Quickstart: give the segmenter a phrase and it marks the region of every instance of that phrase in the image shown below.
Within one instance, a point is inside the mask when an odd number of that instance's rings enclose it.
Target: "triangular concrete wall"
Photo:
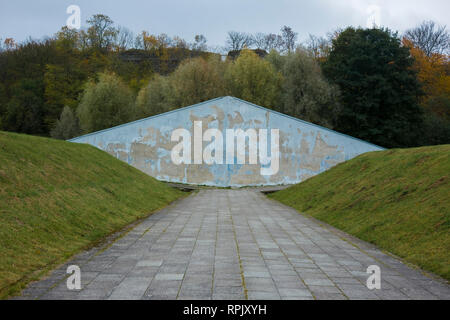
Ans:
[[[383,148],[355,138],[249,103],[233,97],[222,97],[198,104],[75,138],[68,141],[80,143],[88,143],[108,152],[119,159],[160,180],[182,183],[218,186],[272,185],[297,183],[326,170],[340,162],[345,161],[365,152],[383,150]],[[216,128],[223,132],[224,142],[224,163],[226,147],[225,129],[256,129],[279,130],[279,170],[273,175],[261,175],[261,163],[252,164],[229,164],[174,164],[171,157],[172,148],[179,142],[171,142],[171,136],[174,130],[180,128],[187,129],[193,138],[194,121],[202,121],[203,132],[210,128]],[[210,142],[203,142],[204,149]]]

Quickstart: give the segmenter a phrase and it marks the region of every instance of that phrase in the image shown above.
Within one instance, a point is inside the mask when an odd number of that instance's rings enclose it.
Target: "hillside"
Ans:
[[[292,187],[269,195],[270,197],[338,228],[361,239],[365,240],[399,256],[410,262],[450,280],[450,187],[449,183],[450,163],[450,145],[404,149],[394,149],[385,151],[366,153]]]
[[[89,145],[79,144],[31,136],[0,132],[0,298],[16,292],[27,283],[42,276],[45,272],[68,258],[75,253],[92,245],[106,236],[166,205],[183,195],[183,193],[164,184],[104,152]]]

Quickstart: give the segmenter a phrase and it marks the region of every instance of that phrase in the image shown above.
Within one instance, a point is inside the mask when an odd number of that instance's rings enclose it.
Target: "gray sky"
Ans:
[[[277,33],[283,25],[288,25],[299,33],[299,40],[307,39],[308,34],[323,35],[339,27],[354,26],[366,26],[368,19],[376,19],[378,24],[401,32],[420,23],[424,20],[432,20],[450,27],[450,1],[446,0],[313,0],[309,1],[295,0],[164,0],[157,1],[149,0],[120,0],[39,0],[0,0],[0,38],[11,37],[19,41],[25,40],[28,36],[39,39],[45,36],[51,36],[63,26],[69,16],[66,12],[67,7],[72,4],[78,5],[81,10],[82,28],[86,26],[86,19],[99,12],[110,16],[115,23],[126,27],[135,33],[145,30],[155,33],[166,33],[170,36],[177,35],[190,42],[196,34],[205,34],[210,46],[224,46],[227,31],[233,30],[254,33],[258,32]]]

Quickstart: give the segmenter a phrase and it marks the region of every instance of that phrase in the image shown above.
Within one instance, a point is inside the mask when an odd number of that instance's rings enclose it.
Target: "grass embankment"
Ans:
[[[28,282],[36,279],[77,252],[94,244],[110,234],[164,206],[183,195],[183,193],[164,184],[106,153],[91,146],[31,136],[0,132],[0,299],[18,292]]]
[[[269,195],[270,197],[323,221],[399,256],[410,262],[450,280],[450,145],[405,149],[394,149],[385,151],[366,153],[292,187]]]

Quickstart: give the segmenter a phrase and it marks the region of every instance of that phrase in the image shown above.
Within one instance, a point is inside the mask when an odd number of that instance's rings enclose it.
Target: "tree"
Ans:
[[[274,62],[281,71],[283,75],[282,96],[281,100],[282,104],[281,111],[292,116],[311,122],[330,128],[334,128],[341,109],[338,101],[339,95],[337,87],[328,83],[324,77],[318,64],[306,51],[299,48],[294,52],[283,56],[273,51],[267,59]]]
[[[138,119],[151,116],[165,112],[175,108],[176,104],[174,97],[174,91],[171,85],[170,80],[167,76],[163,76],[156,74],[149,83],[140,90],[136,100],[136,111]]]
[[[273,50],[282,50],[283,45],[283,41],[282,36],[271,33],[265,36],[265,42],[264,46],[266,47],[263,49],[269,52]]]
[[[178,49],[188,49],[189,46],[187,42],[183,39],[178,36],[174,36],[171,44],[173,48]]]
[[[45,112],[45,116],[44,120],[48,128],[53,128],[65,105],[75,109],[78,102],[78,98],[83,89],[83,85],[86,78],[86,75],[80,72],[75,63],[69,63],[74,61],[67,56],[67,63],[55,64],[48,64],[44,76],[45,94],[44,92],[45,104],[44,108]]]
[[[282,37],[282,36],[271,33],[267,34],[261,33],[256,33],[253,37],[253,44],[256,49],[260,49],[269,52],[272,50],[283,50],[284,43]]]
[[[225,67],[225,63],[221,62],[217,57],[211,57],[207,60],[199,57],[181,64],[171,76],[170,76],[174,91],[174,96],[179,106],[184,106],[197,103],[221,96],[227,95],[224,79]]]
[[[256,33],[253,37],[253,44],[256,49],[266,50],[266,34],[262,33]]]
[[[146,31],[142,31],[136,38],[135,43],[135,47],[139,49],[149,51],[149,50],[157,48],[158,41],[156,37],[156,36],[150,34]]]
[[[418,79],[421,83],[424,95],[420,101],[421,106],[429,108],[429,110],[445,120],[450,121],[450,104],[448,103],[450,100],[450,61],[447,55],[436,53],[434,53],[429,56],[421,49],[413,44],[410,40],[404,38],[403,41],[404,46],[408,47],[414,60],[412,68],[417,72]]]
[[[100,73],[98,76],[99,81],[97,83],[91,80],[87,83],[81,98],[80,104],[77,109],[77,115],[80,122],[80,126],[84,133],[87,133],[108,128],[131,121],[136,118],[134,107],[132,91],[125,85],[119,77],[112,73]]]
[[[227,63],[222,62],[216,57],[211,57],[207,59],[199,57],[184,62],[171,74],[165,77],[157,75],[150,81],[148,85],[141,89],[138,95],[136,103],[139,117],[145,117],[168,111],[172,109],[197,103],[203,101],[222,96],[227,94],[224,78],[225,70]]]
[[[17,44],[13,38],[6,38],[3,45],[5,49],[5,50],[10,51],[16,49],[17,49],[18,45]]]
[[[124,27],[118,27],[116,31],[115,38],[115,46],[117,51],[124,51],[131,48],[133,45],[133,39],[134,37],[133,32],[128,29]]]
[[[264,106],[272,108],[276,106],[279,97],[282,78],[280,73],[276,71],[274,67],[266,60],[262,59],[252,51],[248,50],[242,50],[239,57],[226,69],[225,77],[229,90],[233,96]]]
[[[342,112],[338,120],[338,127],[340,131],[377,144],[388,147],[411,146],[417,143],[417,128],[420,127],[421,110],[418,106],[418,98],[421,94],[420,85],[416,77],[416,73],[411,67],[414,61],[409,52],[408,48],[401,45],[400,39],[388,29],[355,29],[350,27],[343,31],[333,41],[332,49],[328,58],[323,65],[324,74],[334,83],[338,85],[341,91]]]
[[[96,14],[86,21],[90,26],[87,31],[88,40],[91,47],[100,50],[109,50],[112,46],[116,37],[118,30],[113,26],[113,22],[108,16],[101,14]]]
[[[83,85],[88,76],[86,71],[80,68],[80,62],[82,55],[79,50],[79,33],[74,29],[70,29],[65,26],[57,33],[55,42],[56,56],[50,63],[46,64],[43,78],[45,87],[45,122],[49,132],[53,128],[61,113],[65,105],[75,109],[78,102],[78,98],[83,89]],[[93,63],[94,59],[89,59],[89,63]]]
[[[419,140],[418,145],[431,145],[446,144],[450,144],[450,121],[432,112],[430,107],[425,107],[423,117],[423,121],[421,133]],[[450,108],[450,100],[447,98],[441,96],[439,97],[434,97],[429,99],[426,103],[433,103],[437,100],[446,99],[446,101],[438,101],[438,105],[445,105]]]
[[[429,58],[433,53],[442,54],[448,54],[450,49],[450,35],[446,29],[446,26],[441,26],[437,25],[432,21],[423,21],[422,24],[416,27],[405,32],[405,37],[411,41],[415,47],[420,48]]]
[[[70,107],[65,106],[61,114],[60,119],[56,123],[55,127],[51,130],[51,137],[57,139],[61,139],[65,140],[70,139],[80,134],[80,130],[78,120],[76,116]]]
[[[63,26],[60,31],[56,33],[55,37],[56,39],[56,44],[59,49],[65,53],[70,53],[71,51],[76,49],[79,45],[80,36],[76,29],[69,29],[67,26]]]
[[[423,128],[420,143],[421,145],[438,144],[450,144],[450,69],[448,56],[437,53],[433,53],[428,57],[423,50],[416,46],[408,39],[404,37],[403,44],[410,49],[411,56],[415,59],[412,67],[416,72],[425,94],[420,98],[420,105],[423,109],[424,113],[423,122]]]
[[[2,121],[3,130],[32,134],[43,134],[45,131],[45,127],[43,123],[43,107],[44,103],[42,91],[43,91],[42,84],[40,81],[33,79],[22,79],[18,84],[13,87],[13,93],[12,98],[6,105],[6,111]]]
[[[0,56],[0,107],[1,129],[43,135],[49,135],[62,113],[64,106],[70,106],[74,111],[79,103],[87,78],[97,79],[98,72],[113,71],[133,90],[133,95],[138,93],[141,88],[148,83],[154,71],[165,75],[171,72],[187,57],[199,55],[204,56],[209,54],[201,52],[191,52],[183,39],[176,37],[171,39],[165,34],[155,35],[144,33],[139,36],[139,43],[145,51],[130,50],[132,35],[127,29],[122,27],[116,28],[111,19],[104,15],[96,15],[88,20],[88,28],[80,31],[63,27],[51,38],[39,41],[29,40],[17,44],[11,37],[2,42]],[[196,38],[196,46],[200,51],[205,48],[206,39],[201,35]]]
[[[207,49],[207,44],[206,46],[207,40],[205,36],[200,34],[195,36],[194,41],[191,45],[191,50],[196,51],[206,51]]]
[[[316,60],[321,61],[325,61],[329,54],[331,49],[331,42],[329,39],[322,37],[318,37],[310,34],[308,39],[306,43],[306,48],[309,50]]]
[[[253,43],[253,40],[251,35],[242,32],[230,31],[229,30],[228,35],[226,42],[227,49],[230,51],[239,50],[241,50],[245,48],[249,48]]]
[[[167,34],[163,33],[162,33],[157,36],[157,43],[159,48],[166,48],[170,47],[172,43],[172,40]]]
[[[50,122],[46,122],[50,116],[46,107],[44,77],[47,64],[58,59],[58,52],[56,42],[53,38],[39,41],[28,40],[19,44],[13,49],[5,51],[0,54],[0,81],[4,89],[3,105],[0,109],[2,120],[2,128],[6,130],[42,135],[50,133]],[[59,112],[55,116],[57,119]]]
[[[2,128],[2,116],[3,116],[5,112],[6,104],[8,101],[8,99],[5,88],[5,85],[0,82],[0,131]]]
[[[84,52],[90,48],[90,43],[88,33],[84,30],[80,30],[78,34],[79,35],[78,44],[81,51]]]
[[[264,59],[270,62],[271,64],[275,69],[275,70],[281,74],[283,71],[284,66],[286,61],[286,56],[281,54],[277,51],[276,50],[272,50]]]
[[[289,53],[292,52],[295,48],[296,38],[297,40],[298,33],[294,32],[290,27],[286,26],[284,26],[281,30],[281,35],[283,50]]]

